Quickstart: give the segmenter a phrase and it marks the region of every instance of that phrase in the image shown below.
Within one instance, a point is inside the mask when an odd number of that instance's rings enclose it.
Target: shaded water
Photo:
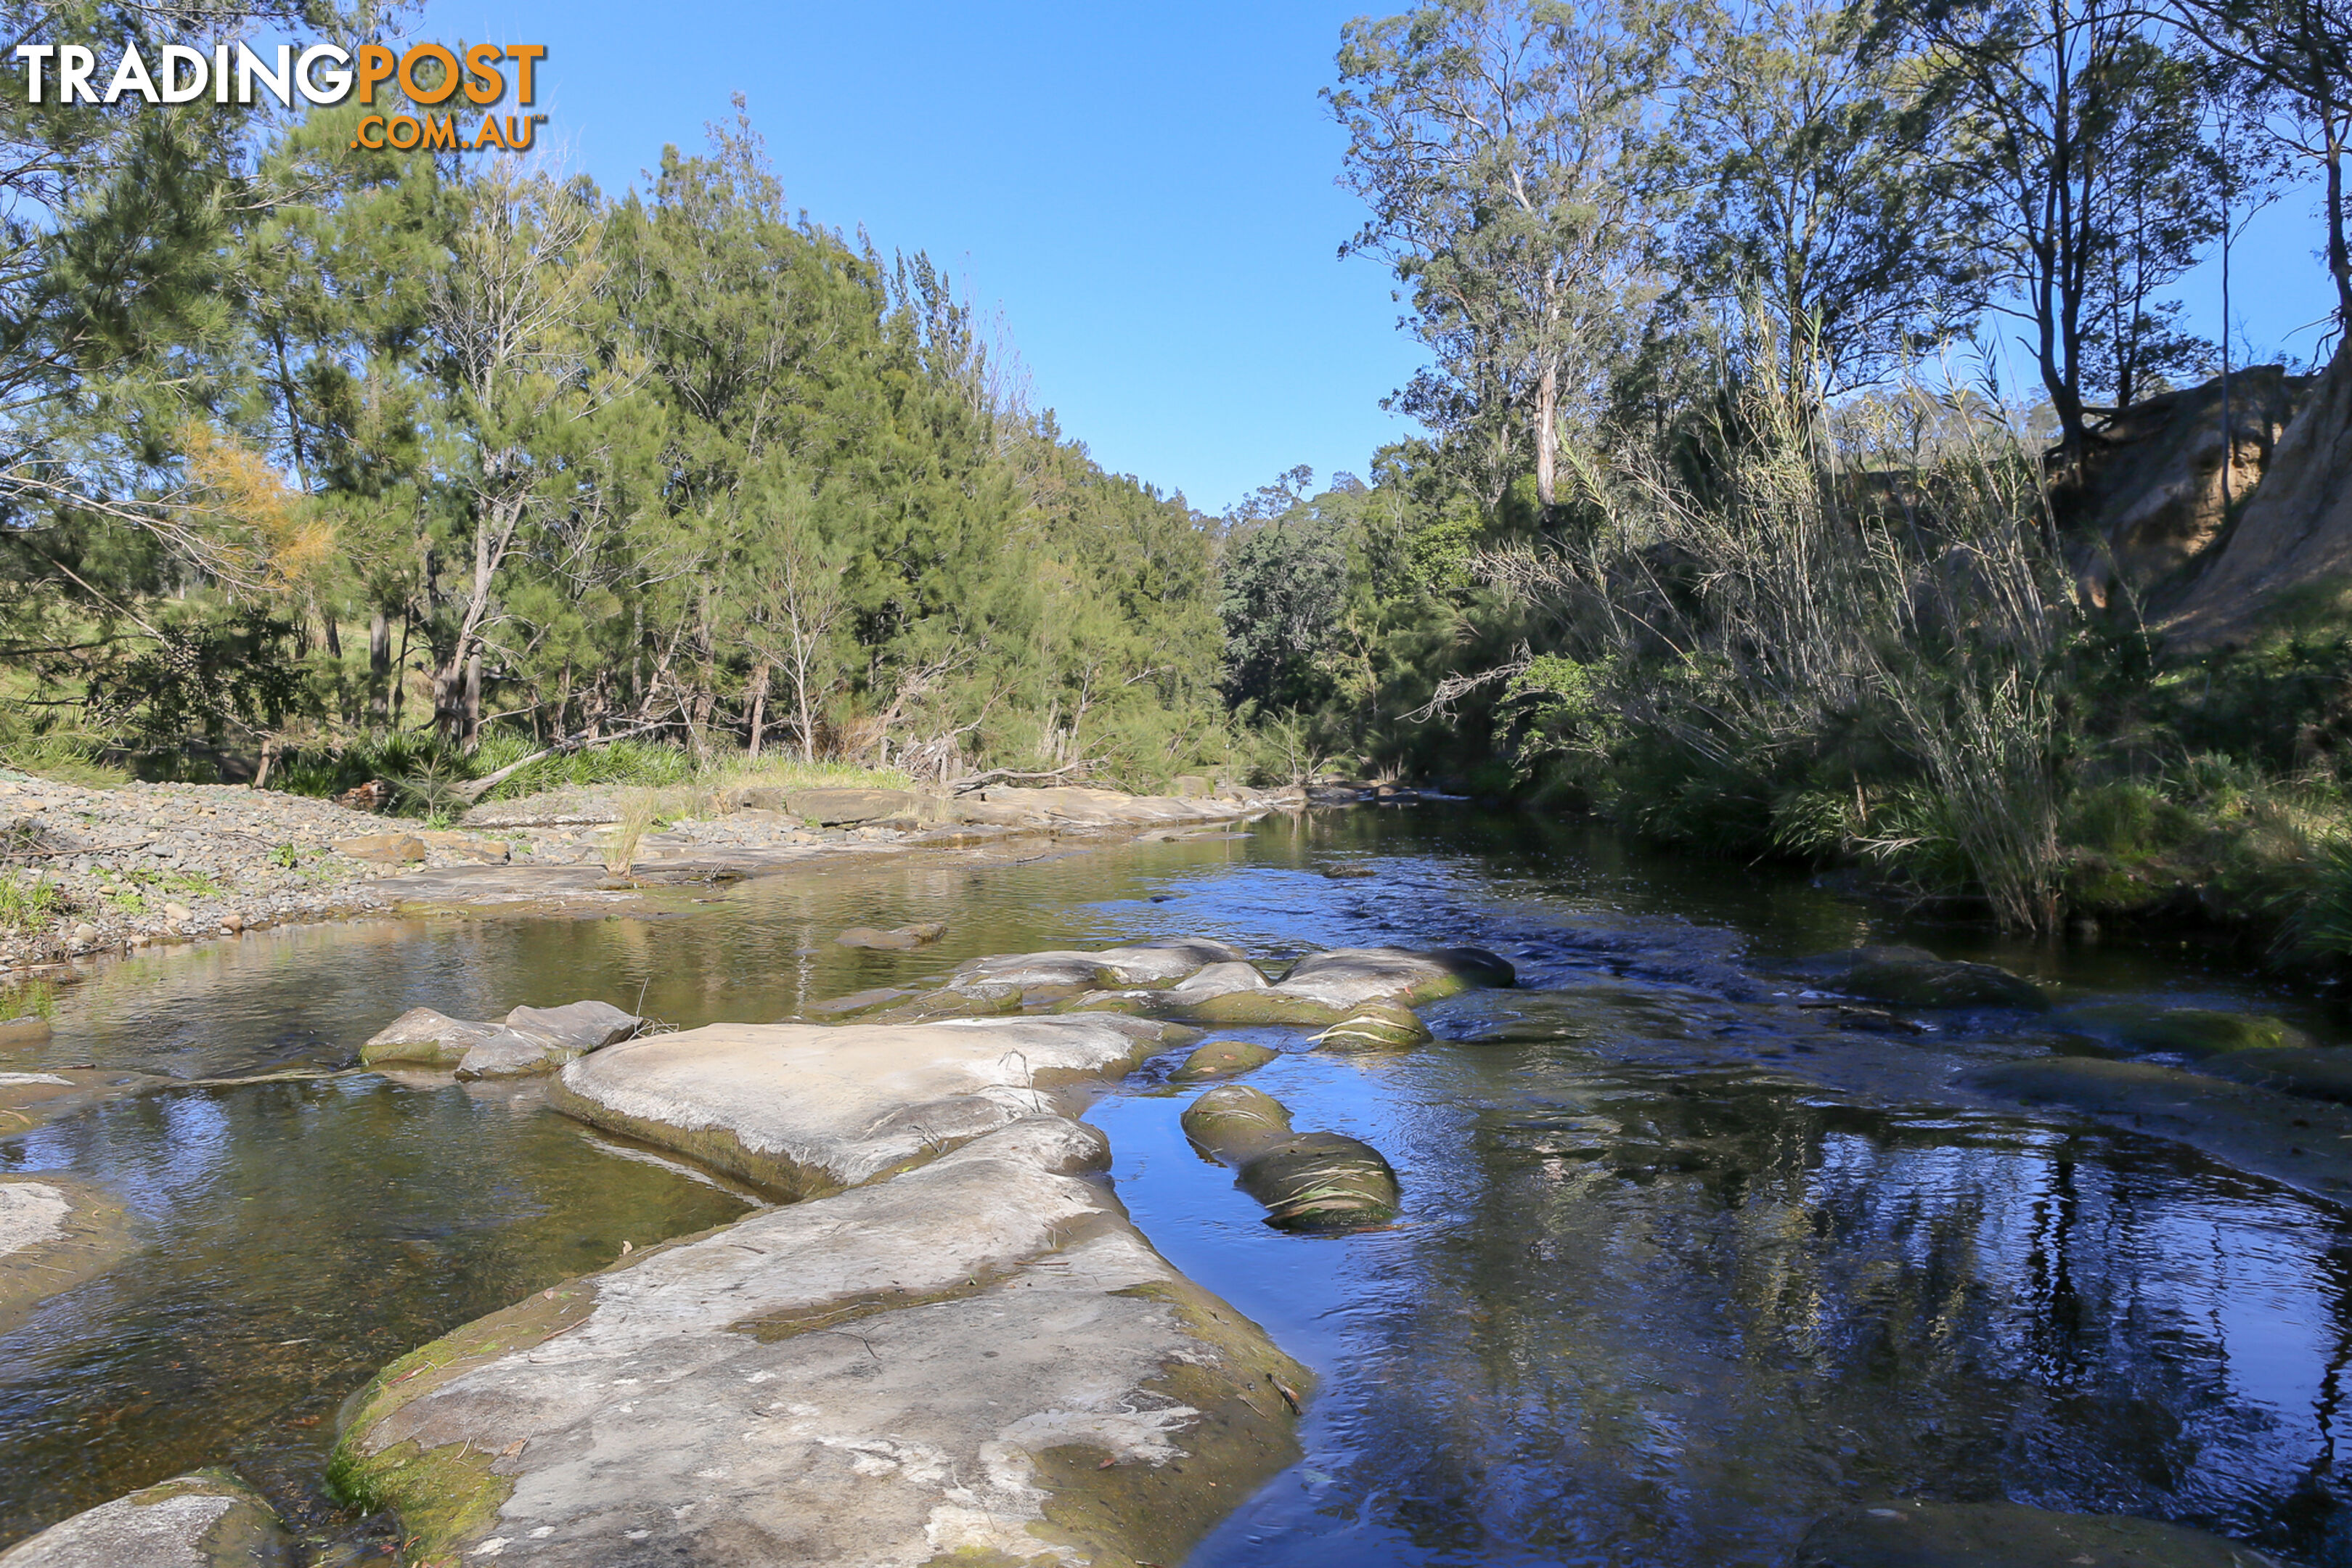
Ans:
[[[1364,942],[1480,942],[1507,952],[1537,992],[1470,994],[1429,1011],[1444,1044],[1390,1058],[1286,1055],[1253,1078],[1313,1126],[1365,1136],[1399,1166],[1408,1206],[1393,1230],[1323,1241],[1280,1235],[1176,1131],[1184,1098],[1138,1089],[1097,1104],[1129,1209],[1171,1260],[1261,1321],[1324,1379],[1306,1431],[1309,1453],[1202,1546],[1200,1565],[1406,1563],[1780,1564],[1812,1518],[1892,1493],[2146,1514],[2217,1529],[2313,1566],[2352,1563],[2352,1529],[2334,1458],[2351,1333],[2352,1233],[2340,1211],[2147,1139],[1964,1105],[1940,1089],[1957,1066],[2049,1047],[2007,1020],[1948,1020],[1930,1037],[1823,1036],[1793,1024],[1768,961],[1864,941],[1919,940],[1952,956],[1993,956],[2082,992],[2279,1011],[2326,1040],[2347,1037],[2334,1007],[2166,952],[1991,952],[1966,932],[1905,931],[1878,912],[1782,875],[1636,858],[1610,841],[1511,819],[1364,811],[987,868],[909,858],[679,897],[661,918],[389,924],[298,932],[121,966],[61,996],[57,1039],[0,1067],[89,1061],[197,1077],[341,1058],[394,1011],[422,1002],[464,1016],[598,994],[681,1024],[784,1016],[808,999],[939,973],[970,953],[1202,932],[1266,953]],[[728,1193],[546,1113],[530,1090],[406,1087],[364,1076],[140,1098],[0,1142],[0,1170],[70,1170],[123,1192],[146,1228],[135,1258],[0,1340],[0,1539],[198,1463],[229,1463],[312,1517],[334,1402],[411,1344],[639,1242],[740,1213]],[[945,917],[950,939],[924,954],[854,953],[828,942],[843,925]]]

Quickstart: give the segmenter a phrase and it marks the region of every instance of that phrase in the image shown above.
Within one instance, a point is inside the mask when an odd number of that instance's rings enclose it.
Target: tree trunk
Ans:
[[[750,721],[749,760],[756,763],[761,757],[766,718],[766,708],[770,678],[770,665],[763,659],[755,668],[751,685],[752,700]]]
[[[372,612],[369,653],[370,689],[368,715],[371,723],[381,725],[387,721],[392,665],[389,618],[380,605]]]
[[[1559,387],[1559,372],[1556,363],[1547,363],[1536,388],[1536,475],[1538,501],[1548,523],[1555,505],[1558,457],[1557,424]]]
[[[2326,118],[2326,155],[2325,200],[2328,267],[2336,287],[2339,331],[2352,334],[2352,251],[2347,251],[2343,168],[2345,150],[2343,136],[2332,113]]]
[[[467,675],[466,705],[466,721],[468,732],[467,750],[471,751],[478,746],[483,737],[485,701],[485,657],[478,644],[476,650],[469,658]]]

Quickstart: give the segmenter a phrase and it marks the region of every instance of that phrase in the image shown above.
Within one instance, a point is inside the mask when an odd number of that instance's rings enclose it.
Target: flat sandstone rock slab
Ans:
[[[71,1517],[0,1553],[0,1568],[289,1568],[294,1561],[289,1539],[265,1501],[223,1471],[205,1470],[165,1481]]]
[[[513,1559],[549,1568],[636,1568],[670,1563],[913,1568],[928,1563],[1175,1564],[1216,1521],[1297,1457],[1294,1403],[1307,1375],[1228,1305],[1185,1281],[1155,1253],[1090,1172],[1108,1163],[1107,1144],[1093,1128],[1050,1115],[1027,1117],[916,1170],[832,1197],[773,1209],[526,1300],[411,1354],[371,1384],[334,1460],[337,1483],[366,1507],[395,1507],[422,1562]]]
[[[1149,1052],[1151,1032],[1125,1018],[1076,1016],[898,1024],[725,1024],[618,1044],[569,1064],[550,1088],[550,1104],[577,1119],[675,1149],[771,1191],[803,1198],[853,1186],[929,1158],[1054,1105],[1047,1089],[1126,1074]]]
[[[0,1334],[11,1330],[46,1299],[63,1293],[111,1267],[131,1248],[129,1216],[123,1205],[102,1188],[69,1176],[40,1173],[0,1177]]]

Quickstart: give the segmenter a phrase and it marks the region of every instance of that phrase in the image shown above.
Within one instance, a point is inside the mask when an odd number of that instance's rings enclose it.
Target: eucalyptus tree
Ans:
[[[1760,311],[1785,384],[1798,395],[1824,402],[1882,379],[1925,346],[1968,329],[1977,313],[1969,294],[1979,263],[1966,215],[1976,175],[1916,56],[1869,47],[1874,16],[1866,0],[1703,0],[1690,15],[1687,77],[1680,86],[1671,140],[1694,197],[1675,235],[1675,269],[1685,288],[1736,318]]]
[[[1338,57],[1339,83],[1324,96],[1349,138],[1342,181],[1368,202],[1372,216],[1341,251],[1387,260],[1410,303],[1409,325],[1436,358],[1394,401],[1472,456],[1471,467],[1490,511],[1499,506],[1513,474],[1533,468],[1538,500],[1548,515],[1558,503],[1563,422],[1590,418],[1604,398],[1608,369],[1637,328],[1633,307],[1649,283],[1648,164],[1664,111],[1659,93],[1671,57],[1671,18],[1630,0],[1432,0],[1398,16],[1348,24]]]
[[[1909,0],[1882,31],[1918,47],[1952,100],[1987,177],[1971,216],[1985,238],[1985,303],[2028,324],[2028,344],[2059,423],[2061,449],[2073,460],[2087,447],[2094,394],[2101,388],[2132,395],[2144,375],[2182,353],[2144,308],[2155,292],[2184,274],[2219,228],[2220,162],[2205,133],[2212,79],[2179,37],[2155,24],[2132,0]]]

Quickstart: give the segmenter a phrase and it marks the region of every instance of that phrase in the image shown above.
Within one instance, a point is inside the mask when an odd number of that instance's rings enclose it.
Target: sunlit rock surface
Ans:
[[[1189,1284],[1160,1259],[1092,1173],[1108,1160],[1100,1134],[1055,1115],[1024,1116],[912,1171],[824,1199],[781,1207],[547,1292],[417,1351],[375,1380],[337,1453],[336,1482],[363,1506],[394,1506],[425,1553],[608,1568],[674,1563],[911,1568],[932,1562],[1174,1564],[1215,1520],[1297,1456],[1293,1417],[1306,1374],[1227,1304]]]
[[[247,1488],[224,1472],[206,1469],[160,1483],[71,1517],[0,1553],[4,1568],[290,1568],[295,1561],[289,1539],[267,1504]]]
[[[632,1040],[574,1061],[550,1087],[551,1103],[569,1115],[682,1152],[773,1192],[805,1197],[852,1186],[921,1162],[1022,1118],[1055,1107],[1051,1092],[1065,1086],[1123,1075],[1139,1062],[1158,1038],[1156,1029],[1105,1016],[1071,1015],[1053,1017],[955,1020],[921,1024],[723,1025]]]

